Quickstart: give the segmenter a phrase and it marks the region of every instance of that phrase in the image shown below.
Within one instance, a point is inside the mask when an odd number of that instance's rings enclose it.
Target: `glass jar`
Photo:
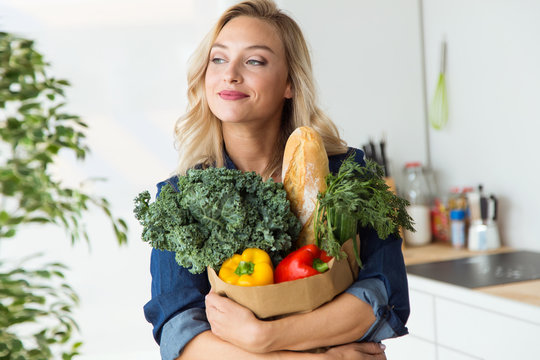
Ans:
[[[431,203],[431,197],[430,188],[420,162],[411,162],[406,164],[404,171],[404,179],[403,194],[410,204],[407,209],[408,214],[412,217],[414,223],[415,233],[405,229],[404,234],[406,244],[414,246],[421,245],[425,245],[431,242],[432,238],[431,227],[431,217],[430,213]]]

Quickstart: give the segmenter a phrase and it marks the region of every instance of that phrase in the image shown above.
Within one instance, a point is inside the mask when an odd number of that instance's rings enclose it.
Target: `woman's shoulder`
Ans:
[[[328,156],[329,164],[329,169],[331,173],[337,173],[340,167],[344,160],[348,158],[349,156],[353,156],[355,161],[363,166],[365,165],[364,154],[362,150],[352,147],[348,147],[347,152],[339,154],[330,155]],[[158,196],[163,186],[170,184],[178,192],[178,175],[174,175],[169,178],[165,180],[161,181],[157,184],[157,196]],[[229,166],[228,162],[226,162],[226,168],[236,168],[233,166]],[[194,168],[201,168],[199,166]]]
[[[157,186],[157,192],[156,197],[158,197],[163,187],[164,186],[168,184],[172,186],[175,190],[177,193],[178,191],[178,186],[177,188],[178,180],[178,175],[174,175],[169,178],[165,180],[158,182],[156,186]]]
[[[165,180],[158,182],[156,186],[157,186],[157,195],[158,197],[160,192],[163,187],[164,186],[168,184],[172,186],[177,193],[179,191],[178,186],[179,176],[178,174],[174,174],[169,178]],[[194,169],[199,170],[205,168],[205,166],[201,163],[199,163],[187,170]],[[227,168],[231,168],[228,163],[226,165]]]
[[[363,151],[357,148],[349,147],[347,153],[337,154],[328,156],[329,164],[329,168],[330,172],[334,174],[338,172],[340,167],[344,160],[348,158],[349,156],[353,156],[355,161],[363,166],[365,165],[364,156]]]

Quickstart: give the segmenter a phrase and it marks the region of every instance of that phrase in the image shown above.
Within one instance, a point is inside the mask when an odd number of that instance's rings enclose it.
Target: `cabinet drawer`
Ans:
[[[522,359],[532,359],[538,357],[538,349],[533,346],[540,337],[540,325],[490,311],[486,311],[479,307],[467,305],[444,299],[437,298],[435,303],[437,320],[436,325],[437,339],[439,344],[453,349],[457,349],[462,353],[469,354],[480,358],[493,360]]]
[[[412,335],[407,335],[402,337],[383,341],[383,342],[387,347],[385,351],[387,359],[406,360],[432,360],[437,359],[436,352],[436,345],[433,343],[416,337]]]
[[[482,358],[474,357],[470,356],[466,354],[439,346],[438,345],[437,351],[438,357],[437,355],[437,360],[479,360]]]
[[[409,296],[410,300],[411,311],[407,326],[411,335],[430,341],[435,342],[435,326],[434,315],[435,317],[434,305],[435,301],[434,296],[426,293],[415,290],[410,290]]]

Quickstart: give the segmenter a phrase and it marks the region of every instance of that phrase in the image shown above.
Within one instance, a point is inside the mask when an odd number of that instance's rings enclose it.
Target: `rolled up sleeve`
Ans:
[[[205,296],[210,289],[206,271],[200,274],[193,274],[176,263],[175,252],[152,249],[151,253],[150,270],[152,276],[151,293],[151,299],[144,306],[145,319],[153,325],[153,337],[160,346],[161,357],[165,360],[172,360],[177,358],[187,343],[200,333],[211,329],[205,314]],[[157,198],[165,184],[170,184],[178,191],[176,186],[177,178],[173,177],[158,184]]]
[[[153,325],[153,335],[160,348],[163,360],[175,359],[189,341],[202,332],[210,329],[205,313],[205,296],[210,290],[206,272],[194,275],[176,263],[175,253],[153,249],[151,257],[152,291],[152,298],[144,307],[145,318]]]
[[[161,337],[161,342],[160,349],[162,360],[175,360],[188,342],[201,333],[210,329],[210,325],[207,321],[205,310],[200,308],[192,308],[178,314],[169,320],[163,327]]]
[[[388,300],[386,290],[382,282],[377,279],[367,279],[357,282],[355,282],[346,292],[351,294],[362,300],[372,306],[376,319],[370,328],[359,341],[370,341],[379,342],[385,339],[391,338],[399,336],[397,332],[389,325],[388,319]]]
[[[379,342],[385,339],[406,335],[408,331],[405,325],[407,321],[410,311],[408,288],[405,266],[401,249],[401,239],[393,235],[384,240],[380,239],[374,230],[369,228],[364,228],[360,230],[361,248],[361,255],[363,266],[359,273],[358,278],[346,291],[372,306],[376,321],[359,341],[372,341]]]

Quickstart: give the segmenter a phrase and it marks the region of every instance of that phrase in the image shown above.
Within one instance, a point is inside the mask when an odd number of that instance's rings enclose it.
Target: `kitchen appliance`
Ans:
[[[471,192],[468,197],[470,210],[470,225],[468,233],[468,249],[472,251],[480,251],[496,249],[500,247],[501,243],[496,220],[497,216],[497,199],[494,195],[490,195],[490,197],[484,196],[482,185],[480,185],[478,192]]]
[[[411,265],[407,266],[407,273],[468,288],[475,288],[523,281],[540,279],[540,253],[531,251],[515,251],[505,253],[478,255],[472,257],[459,259]]]

